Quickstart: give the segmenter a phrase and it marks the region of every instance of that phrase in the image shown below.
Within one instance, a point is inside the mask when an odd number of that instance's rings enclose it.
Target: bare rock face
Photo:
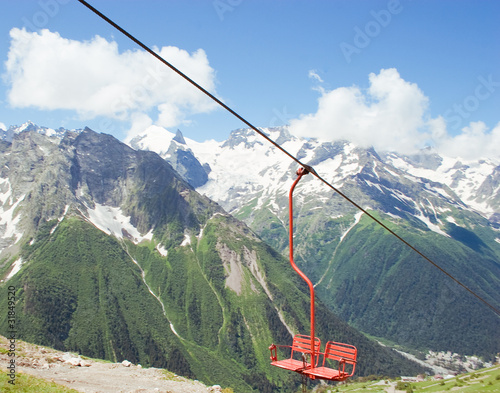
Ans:
[[[120,142],[110,135],[100,134],[86,128],[79,132],[68,131],[62,136],[48,136],[30,129],[15,134],[10,142],[0,142],[0,169],[0,212],[6,219],[0,221],[0,253],[24,239],[34,236],[41,224],[62,219],[66,214],[83,213],[97,204],[122,208],[131,218],[132,224],[145,233],[159,225],[155,211],[162,201],[155,196],[170,187],[179,191],[192,188],[163,159],[154,153],[146,151],[137,151]],[[179,220],[194,226],[198,220],[189,213],[188,203],[179,193],[173,193],[169,200]],[[189,166],[192,159],[192,153],[179,151],[179,159]],[[207,173],[195,159],[191,165],[199,166],[200,173]],[[204,181],[202,176],[197,184]]]
[[[178,174],[194,188],[200,187],[208,181],[208,175],[210,172],[210,167],[207,163],[202,165],[191,149],[188,146],[182,132],[178,129],[173,139],[171,134],[164,130],[164,133],[169,135],[164,141],[162,146],[157,145],[153,147],[145,146],[147,135],[139,135],[133,138],[130,142],[130,146],[138,150],[148,150],[155,151],[173,167]],[[154,132],[159,132],[156,128]]]

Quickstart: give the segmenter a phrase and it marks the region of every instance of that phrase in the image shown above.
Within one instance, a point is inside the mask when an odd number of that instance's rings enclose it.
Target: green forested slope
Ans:
[[[500,320],[490,309],[460,286],[370,219],[366,216],[347,235],[336,251],[335,258],[319,288],[323,299],[340,315],[360,329],[374,336],[387,338],[401,345],[421,349],[449,350],[454,352],[479,355],[488,358],[500,350]],[[437,235],[430,231],[425,232],[412,230],[401,231],[400,225],[399,234],[440,266],[490,303],[499,305],[500,267],[495,250],[488,247],[477,237],[476,246],[459,242],[452,238]],[[466,241],[471,242],[474,238],[469,235]],[[384,221],[388,225],[395,226],[389,221]]]
[[[192,247],[171,248],[166,258],[159,254],[152,243],[134,244],[130,242],[122,244],[77,217],[61,221],[51,237],[25,249],[25,257],[31,262],[8,283],[17,288],[17,324],[19,336],[28,341],[114,361],[127,360],[147,366],[164,367],[183,375],[195,377],[208,383],[218,383],[234,387],[240,391],[271,391],[279,386],[285,391],[298,381],[297,376],[269,366],[269,352],[267,348],[272,342],[289,344],[291,337],[277,315],[277,309],[282,311],[292,328],[298,332],[308,332],[308,301],[306,288],[290,274],[286,274],[287,262],[248,232],[246,228],[227,217],[219,216],[208,223],[200,240],[193,237]],[[325,343],[329,339],[350,342],[358,346],[360,353],[359,374],[409,374],[422,371],[387,349],[383,349],[341,322],[323,306],[319,304],[317,312],[317,333]],[[225,285],[227,273],[215,246],[223,241],[241,262],[241,290],[239,294]],[[165,308],[165,318],[161,305],[141,279],[141,270],[131,259],[133,258],[141,265],[151,289],[161,298]],[[251,270],[262,269],[261,274],[265,275],[272,303]],[[3,333],[8,330],[4,318],[0,325]],[[172,332],[171,322],[179,337]],[[5,285],[0,296],[4,296]]]

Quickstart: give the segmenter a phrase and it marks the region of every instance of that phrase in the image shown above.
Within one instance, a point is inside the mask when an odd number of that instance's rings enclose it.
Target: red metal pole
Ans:
[[[314,286],[310,280],[296,265],[293,258],[293,192],[295,187],[304,174],[310,173],[304,168],[300,168],[297,172],[298,178],[294,182],[291,187],[289,194],[289,256],[291,266],[308,285],[310,290],[311,303],[310,308],[311,330],[311,362],[313,368],[315,365],[315,327],[315,303]]]

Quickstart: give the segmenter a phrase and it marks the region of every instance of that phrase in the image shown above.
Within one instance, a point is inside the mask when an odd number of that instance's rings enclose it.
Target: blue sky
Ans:
[[[155,48],[256,126],[266,127],[290,124],[294,134],[325,139],[349,138],[359,143],[374,144],[377,148],[407,151],[428,144],[434,145],[451,154],[474,157],[481,154],[499,159],[495,143],[500,141],[500,2],[493,0],[472,1],[458,0],[320,0],[164,0],[88,0],[91,4],[149,46]],[[230,131],[244,126],[240,121],[215,106],[127,39],[75,0],[24,0],[0,2],[0,53],[2,78],[0,88],[0,127],[23,123],[28,120],[47,127],[81,128],[85,126],[114,135],[122,141],[152,124],[162,125],[173,132],[178,128],[187,136],[198,141],[226,139]]]

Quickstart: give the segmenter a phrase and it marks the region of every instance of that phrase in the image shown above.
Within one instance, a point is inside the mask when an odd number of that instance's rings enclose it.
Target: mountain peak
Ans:
[[[186,144],[186,142],[181,131],[178,128],[175,137],[174,136],[173,141],[175,141],[181,144],[187,145]]]
[[[128,141],[128,145],[135,149],[156,151],[155,152],[161,155],[165,153],[170,145],[175,136],[173,133],[162,127],[154,125],[151,125],[143,131]]]
[[[27,122],[23,124],[19,127],[17,128],[17,132],[28,131],[36,130],[39,128],[36,124],[31,121],[27,121]]]
[[[35,132],[39,134],[51,137],[54,137],[62,139],[65,135],[68,130],[62,127],[55,129],[43,126],[40,126],[31,121],[28,121],[19,126],[17,125],[12,125],[5,130],[0,129],[0,139],[8,142],[12,142],[14,136],[23,132]],[[70,131],[78,133],[82,131],[81,129],[75,129]]]

